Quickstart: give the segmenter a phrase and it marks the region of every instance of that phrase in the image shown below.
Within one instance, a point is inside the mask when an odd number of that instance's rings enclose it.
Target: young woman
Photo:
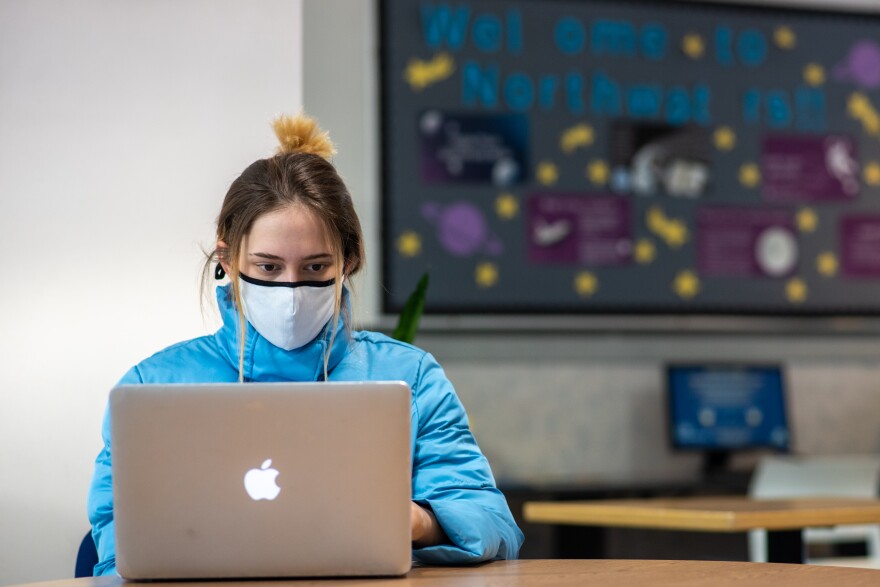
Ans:
[[[427,563],[458,564],[501,558],[516,558],[523,539],[502,494],[497,490],[488,464],[468,429],[466,414],[442,368],[430,354],[375,332],[352,331],[346,280],[360,270],[364,258],[362,230],[348,191],[328,158],[335,152],[328,138],[310,118],[281,118],[274,124],[281,146],[275,156],[252,163],[230,186],[218,219],[216,248],[207,258],[203,277],[229,278],[228,284],[217,287],[217,301],[224,325],[214,334],[176,344],[137,364],[121,379],[120,384],[258,381],[321,381],[404,380],[412,389],[413,454],[411,524],[414,559]],[[87,504],[99,558],[95,575],[115,573],[111,443],[109,415],[103,423],[104,448],[98,456]]]

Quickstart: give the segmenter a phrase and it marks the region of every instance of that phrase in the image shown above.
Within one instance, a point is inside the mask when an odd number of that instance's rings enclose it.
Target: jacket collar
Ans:
[[[297,349],[287,351],[271,344],[256,331],[249,322],[245,320],[246,334],[244,350],[244,366],[243,373],[245,381],[318,381],[324,379],[324,353],[329,343],[331,331],[330,322],[314,340]],[[213,335],[222,353],[234,370],[238,372],[240,347],[238,335],[240,320],[237,309],[231,298],[231,284],[216,287],[217,300],[223,323],[222,327]],[[340,319],[326,369],[329,374],[349,351],[350,342],[345,332],[344,320]],[[348,303],[347,290],[344,290],[344,303]]]

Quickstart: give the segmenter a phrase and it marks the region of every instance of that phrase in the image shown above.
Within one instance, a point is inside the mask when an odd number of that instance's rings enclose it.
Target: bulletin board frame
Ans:
[[[876,185],[867,185],[867,165],[880,161],[879,143],[868,130],[867,121],[852,117],[848,121],[835,110],[835,120],[829,120],[830,103],[840,99],[837,94],[859,92],[867,95],[870,105],[880,108],[880,95],[874,86],[864,87],[874,81],[851,78],[858,73],[850,73],[850,79],[832,82],[847,88],[822,94],[826,117],[820,126],[816,120],[794,121],[798,89],[804,87],[809,97],[809,83],[781,84],[780,97],[783,90],[789,91],[789,115],[792,119],[787,125],[767,129],[768,112],[773,106],[766,95],[778,91],[766,84],[754,83],[746,89],[753,87],[762,93],[756,115],[743,102],[747,97],[740,96],[734,110],[740,117],[757,116],[759,120],[731,121],[731,116],[698,120],[699,93],[692,89],[699,84],[699,76],[688,81],[691,83],[689,121],[672,124],[657,117],[596,116],[566,113],[571,123],[558,126],[573,130],[585,119],[594,135],[605,136],[604,150],[598,149],[600,159],[603,157],[612,173],[617,162],[629,165],[632,171],[637,149],[650,145],[650,136],[662,135],[664,131],[687,130],[671,140],[680,146],[679,158],[687,159],[712,144],[717,154],[718,129],[726,128],[734,135],[734,142],[752,143],[751,161],[766,184],[751,190],[743,205],[734,199],[695,206],[687,198],[693,198],[687,187],[698,181],[699,170],[691,174],[691,184],[685,181],[682,193],[671,195],[661,189],[655,200],[668,206],[648,207],[631,192],[608,189],[608,183],[600,187],[563,180],[568,171],[564,161],[556,165],[557,182],[539,181],[539,174],[552,176],[544,162],[555,163],[553,157],[530,154],[518,160],[515,152],[522,134],[516,125],[531,115],[543,122],[548,119],[548,113],[540,112],[535,97],[531,109],[507,107],[486,107],[479,96],[467,107],[440,102],[432,105],[421,93],[412,110],[424,119],[424,111],[438,111],[463,129],[469,126],[475,135],[497,133],[490,149],[514,151],[513,162],[520,163],[523,179],[518,191],[515,183],[490,184],[488,188],[478,182],[485,182],[491,171],[472,166],[469,172],[478,176],[476,181],[458,181],[450,177],[449,169],[439,169],[435,166],[443,157],[425,163],[425,148],[432,148],[424,136],[403,146],[397,140],[405,132],[418,135],[415,120],[411,115],[408,123],[401,124],[400,82],[414,63],[423,67],[423,76],[437,75],[443,69],[442,59],[437,59],[444,42],[448,45],[451,37],[438,41],[434,50],[417,55],[400,52],[391,35],[395,29],[391,13],[399,13],[404,3],[416,10],[427,5],[431,11],[438,7],[449,6],[449,16],[456,17],[455,9],[466,6],[471,9],[468,17],[493,16],[492,9],[498,9],[500,2],[473,0],[469,2],[379,0],[379,45],[380,45],[380,124],[381,146],[383,313],[397,314],[423,272],[431,274],[432,281],[426,305],[426,320],[434,324],[449,324],[449,317],[458,317],[452,321],[481,328],[481,326],[517,325],[529,329],[536,323],[564,328],[641,329],[653,326],[664,330],[701,325],[707,329],[729,330],[732,324],[751,330],[876,329],[880,315],[880,274],[870,273],[876,269],[870,257],[867,262],[868,277],[858,275],[859,267],[848,267],[854,272],[846,285],[851,289],[863,289],[866,282],[871,295],[856,302],[848,301],[845,291],[837,296],[815,273],[819,273],[825,280],[833,284],[833,276],[822,275],[819,256],[829,250],[813,250],[801,244],[811,235],[803,232],[803,227],[808,227],[811,211],[818,224],[842,224],[840,210],[855,211],[854,215],[868,217],[868,226],[862,230],[873,232],[875,215],[880,214],[880,196]],[[492,281],[493,247],[516,240],[493,235],[493,222],[499,224],[498,219],[490,217],[486,206],[475,212],[475,207],[466,205],[491,191],[495,210],[499,209],[499,198],[512,192],[520,215],[532,214],[531,220],[519,220],[521,234],[525,228],[535,230],[534,217],[544,214],[553,221],[552,211],[563,209],[562,216],[570,220],[569,226],[590,223],[583,220],[595,217],[605,229],[582,228],[580,249],[590,249],[585,259],[583,251],[570,247],[560,254],[568,256],[560,263],[549,255],[551,277],[545,280],[540,274],[526,286],[526,297],[488,297],[488,302],[466,296],[459,300],[448,293],[468,283],[468,277]],[[714,60],[725,58],[719,50],[719,29],[727,29],[731,36],[732,60],[748,59],[748,50],[735,46],[738,33],[740,39],[744,31],[757,30],[765,39],[765,61],[774,50],[770,44],[779,42],[772,34],[784,27],[783,23],[794,22],[789,32],[793,33],[795,47],[800,40],[800,23],[823,18],[835,22],[870,22],[880,30],[880,14],[855,7],[850,9],[835,7],[835,10],[779,3],[773,6],[759,6],[746,3],[692,1],[626,0],[614,3],[630,10],[646,8],[660,11],[671,9],[692,11],[700,16],[716,17],[713,35],[702,35],[709,52],[714,41]],[[616,232],[632,218],[632,212],[621,211],[621,202],[636,201],[640,207],[636,222],[652,237],[655,252],[662,247],[673,251],[677,232],[683,228],[689,234],[691,261],[682,265],[688,272],[670,273],[669,288],[678,287],[677,297],[666,295],[660,302],[626,295],[611,296],[598,301],[597,292],[612,288],[639,294],[638,280],[631,279],[614,285],[614,275],[624,273],[626,264],[633,265],[640,242],[631,227],[628,235]],[[855,197],[860,203],[870,196],[876,199],[867,206],[852,205],[853,197],[819,190],[805,196],[810,186],[784,177],[784,167],[796,164],[799,151],[818,151],[811,138],[839,135],[850,139],[842,148],[852,159],[859,157],[859,193]],[[424,191],[441,194],[419,202],[421,208],[415,214],[423,224],[416,230],[405,230],[396,209],[401,206],[402,193],[415,194]],[[560,273],[570,272],[570,288],[579,292],[571,301],[542,300],[543,283],[551,283]],[[766,281],[782,298],[774,303],[764,303],[765,292],[756,290],[748,303],[737,303],[736,284]],[[506,63],[491,61],[491,55],[481,62],[463,49],[461,54],[452,53],[453,69],[461,76],[462,64],[475,63],[482,75],[493,65],[504,74]],[[516,18],[511,16],[516,7],[533,7],[539,0],[525,0],[506,4],[507,12],[482,21],[487,31],[499,23],[502,26],[516,25]],[[529,250],[527,245],[520,244],[512,266],[528,274],[528,265],[541,262],[542,251]],[[837,74],[831,66],[844,63],[839,54],[824,61],[810,58],[799,75],[807,79],[807,65],[818,64],[829,79]],[[666,30],[665,55],[685,51],[681,31]],[[468,267],[465,273],[441,264],[437,256],[437,242],[447,240],[439,249]],[[511,267],[495,263],[495,287],[521,291],[522,283],[509,286],[503,282]],[[744,250],[755,255],[757,234],[763,233],[763,247],[769,251],[757,266],[754,258],[745,259]],[[420,250],[407,261],[426,255],[427,263],[400,264],[401,250]],[[727,23],[741,17],[762,24],[764,21],[771,23],[766,29],[741,25],[738,28]],[[620,261],[621,254],[613,248],[614,240],[630,239],[626,263]],[[520,14],[519,42],[527,46],[533,32],[520,22],[529,19]],[[870,236],[855,243],[838,243],[838,250],[845,246],[859,250],[871,244]],[[683,225],[675,225],[676,213],[691,205],[691,216],[684,219]],[[813,263],[809,280],[800,275],[808,252]],[[826,263],[825,268],[835,264],[837,273],[851,258],[842,259],[837,249],[837,258]],[[573,0],[553,2],[558,7],[581,7],[590,3]],[[721,298],[705,300],[699,297],[713,287],[722,292]],[[725,235],[705,244],[707,228]],[[569,42],[576,46],[577,41],[556,41],[555,53],[563,52]],[[589,29],[590,19],[580,14],[587,37],[597,29]],[[802,167],[814,164],[813,155],[803,155],[800,160]],[[774,172],[766,161],[778,159],[783,170]],[[705,111],[719,112],[730,106],[717,106],[713,100]],[[504,47],[510,48],[510,36],[494,49],[503,53]],[[652,50],[650,38],[642,39],[642,52]],[[524,50],[514,58],[531,63],[529,54]],[[449,76],[458,86],[453,92],[461,92],[465,81]],[[803,317],[824,318],[805,327]],[[430,92],[434,83],[428,79],[420,90]],[[709,185],[722,185],[721,177],[711,176]],[[473,230],[456,233],[455,226],[469,225]],[[488,126],[480,127],[480,116],[491,119]],[[795,136],[795,147],[784,143],[788,136]],[[725,170],[738,170],[741,184],[743,164]],[[445,237],[440,233],[443,224],[452,230]],[[467,32],[460,41],[460,48],[468,45]],[[810,300],[815,293],[825,292],[819,301]],[[748,122],[754,127],[741,130],[737,125]],[[451,148],[449,144],[434,145],[435,150]],[[486,288],[479,286],[470,288],[478,294]],[[643,21],[636,26],[645,32],[647,25]],[[790,248],[794,245],[797,249],[794,262]],[[499,102],[505,100],[498,90],[495,97]],[[702,247],[698,256],[695,251],[699,239]],[[809,112],[810,98],[802,98]],[[704,85],[711,92],[715,87],[708,82]],[[770,80],[779,77],[774,71],[769,74]],[[492,52],[477,52],[477,58]],[[726,265],[724,257],[735,257]],[[686,167],[676,171],[687,175]],[[759,70],[764,61],[752,66]],[[613,145],[609,137],[618,136]],[[598,67],[585,68],[593,73]],[[674,56],[679,62],[682,58],[678,53]],[[675,202],[675,195],[685,203]],[[409,90],[415,93],[412,80]],[[529,65],[521,68],[527,74]],[[533,84],[540,85],[536,75]],[[738,62],[727,66],[737,68]],[[402,173],[410,179],[400,179]],[[623,109],[630,105],[623,101]],[[653,19],[663,25],[662,19]]]

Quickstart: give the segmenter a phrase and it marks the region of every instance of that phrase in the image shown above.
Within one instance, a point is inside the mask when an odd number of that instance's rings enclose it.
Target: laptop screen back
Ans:
[[[407,572],[411,559],[409,510],[411,486],[410,389],[402,382],[368,382],[358,383],[256,383],[119,386],[110,398],[117,567],[122,576],[133,579],[393,575]]]

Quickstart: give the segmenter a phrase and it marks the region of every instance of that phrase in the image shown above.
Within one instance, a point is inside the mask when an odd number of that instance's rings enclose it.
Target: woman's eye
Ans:
[[[314,263],[316,264],[311,264],[307,266],[307,269],[312,272],[318,273],[323,271],[326,267],[326,265],[324,264]]]
[[[274,264],[267,263],[265,264],[259,264],[258,267],[263,271],[267,273],[271,273],[276,271],[278,269],[278,265]]]

